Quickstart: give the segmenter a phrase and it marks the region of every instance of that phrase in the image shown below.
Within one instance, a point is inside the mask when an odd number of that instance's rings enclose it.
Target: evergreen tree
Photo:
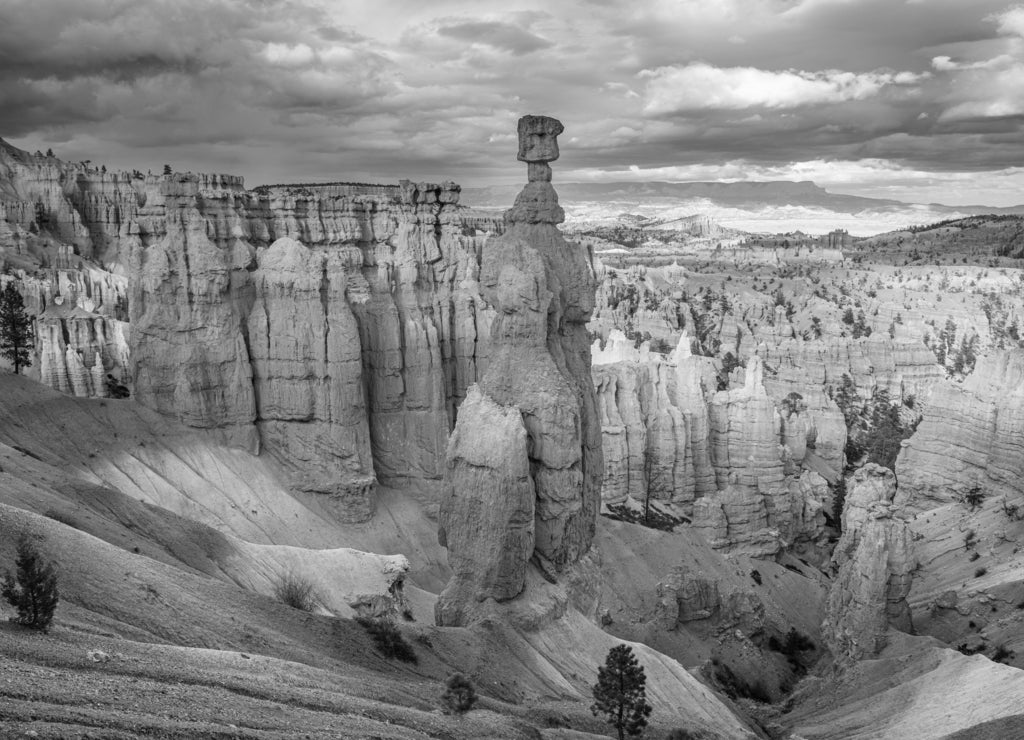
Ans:
[[[461,673],[455,673],[446,680],[446,689],[441,698],[444,711],[448,713],[461,715],[470,710],[477,701],[477,697],[472,682]]]
[[[53,151],[52,148],[48,148],[46,152],[46,157],[53,157],[55,156]]]
[[[12,363],[16,374],[23,368],[32,364],[30,351],[34,346],[31,320],[25,311],[22,297],[16,288],[13,281],[9,281],[0,292],[0,355]]]
[[[28,537],[24,536],[19,540],[15,562],[16,575],[6,572],[4,581],[0,590],[0,595],[18,610],[17,622],[30,628],[46,631],[51,623],[59,598],[56,575],[52,563],[44,562]]]
[[[646,700],[645,686],[646,679],[643,667],[639,664],[630,647],[623,643],[609,650],[605,665],[598,668],[598,682],[591,688],[594,700],[591,710],[595,716],[605,715],[609,724],[616,728],[619,740],[625,740],[626,735],[637,736],[642,733],[652,709]]]
[[[166,163],[163,167],[163,173],[166,177],[166,175],[171,175],[172,173],[172,169],[170,165]]]

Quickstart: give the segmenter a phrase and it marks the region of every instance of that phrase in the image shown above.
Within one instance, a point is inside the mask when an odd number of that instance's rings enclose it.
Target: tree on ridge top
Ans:
[[[18,542],[16,562],[16,574],[13,575],[8,571],[0,588],[0,595],[18,610],[17,623],[46,632],[50,624],[59,599],[56,574],[52,563],[45,562],[27,535],[23,535]]]
[[[620,644],[610,649],[605,664],[598,669],[598,682],[591,688],[594,700],[591,710],[595,716],[605,715],[609,724],[616,728],[619,740],[625,740],[626,735],[637,736],[642,733],[653,708],[646,701],[646,679],[644,670],[628,645]]]
[[[15,374],[19,373],[22,368],[31,365],[31,350],[34,346],[31,319],[25,311],[23,298],[15,286],[13,281],[9,281],[0,292],[0,355],[12,362]]]

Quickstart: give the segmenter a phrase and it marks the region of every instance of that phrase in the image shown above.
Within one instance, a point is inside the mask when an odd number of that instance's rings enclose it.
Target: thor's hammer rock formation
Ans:
[[[590,347],[585,325],[594,307],[595,277],[589,253],[579,246],[567,243],[555,225],[565,220],[551,181],[550,162],[558,158],[557,136],[564,130],[559,120],[541,116],[526,116],[519,120],[519,160],[528,163],[528,182],[505,217],[506,232],[488,241],[483,251],[480,280],[483,296],[497,312],[491,327],[491,360],[481,381],[470,388],[447,446],[446,487],[440,505],[439,540],[447,549],[453,576],[436,605],[436,621],[442,625],[463,625],[474,621],[474,611],[481,602],[510,600],[523,592],[528,564],[534,558],[550,576],[579,560],[591,546],[599,507],[602,468],[600,424],[590,372]]]

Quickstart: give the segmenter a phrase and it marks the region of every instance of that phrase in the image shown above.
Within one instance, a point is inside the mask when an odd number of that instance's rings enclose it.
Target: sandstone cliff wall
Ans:
[[[132,383],[138,401],[195,427],[221,429],[232,442],[254,452],[264,447],[292,470],[295,488],[363,498],[375,478],[441,480],[447,437],[466,391],[486,366],[492,311],[480,296],[479,267],[484,230],[500,230],[500,223],[478,215],[464,225],[457,184],[402,183],[394,186],[331,185],[245,189],[241,178],[218,175],[116,173],[26,153],[4,144],[0,148],[0,203],[5,233],[1,257],[16,268],[30,313],[38,314],[38,371],[53,388],[85,395],[103,394],[105,372]],[[366,515],[366,502],[350,501],[354,517]]]
[[[1024,492],[1024,350],[993,351],[979,359],[974,372],[961,382],[946,380],[935,385],[924,404],[923,417],[914,435],[907,440],[897,460],[896,471],[900,486],[897,503],[917,512],[962,498],[971,489],[978,486],[986,497],[1002,495],[1014,502]]]
[[[441,479],[443,454],[456,407],[486,361],[483,338],[492,313],[479,296],[477,251],[483,238],[462,235],[457,185],[404,184],[391,188],[300,189],[297,193],[205,191],[197,179],[185,177],[167,180],[162,191],[163,218],[150,222],[155,239],[141,239],[132,252],[132,336],[135,390],[138,399],[193,426],[224,429],[236,443],[255,451],[264,443],[293,469],[296,488],[330,493],[352,503],[344,508],[361,519],[370,514],[369,486],[378,478]]]
[[[713,547],[767,556],[793,545],[815,559],[823,552],[824,510],[831,498],[825,478],[803,465],[809,447],[818,435],[816,419],[802,403],[776,401],[768,394],[761,359],[752,357],[746,370],[737,370],[739,386],[731,390],[714,392],[718,379],[716,360],[691,354],[689,337],[684,333],[670,357],[649,351],[646,344],[637,349],[620,332],[612,331],[604,348],[594,344],[592,370],[603,434],[604,474],[602,500],[612,506],[632,501],[647,506],[652,500],[671,504],[697,527]],[[846,432],[840,417],[842,432],[841,451]]]
[[[906,633],[912,629],[910,608],[907,600],[917,562],[914,552],[912,533],[906,520],[894,513],[893,499],[897,496],[896,479],[891,470],[869,463],[854,474],[843,515],[843,534],[833,554],[832,565],[836,573],[829,593],[827,611],[823,632],[833,652],[845,658],[858,659],[873,657],[887,644],[886,634],[891,626]]]

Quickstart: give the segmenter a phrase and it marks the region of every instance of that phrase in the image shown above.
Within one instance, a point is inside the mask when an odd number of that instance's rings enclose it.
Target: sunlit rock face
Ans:
[[[993,499],[999,493],[1014,503],[1024,492],[1024,352],[1018,349],[993,352],[980,358],[974,370],[962,383],[950,379],[936,384],[927,398],[922,419],[915,432],[906,442],[897,460],[896,470],[900,485],[897,503],[913,511],[925,510],[960,499],[971,489],[978,488]]]
[[[316,190],[275,188],[259,192],[204,192],[188,177],[165,183],[163,235],[149,243],[141,242],[132,253],[132,329],[135,391],[140,401],[194,426],[223,429],[235,443],[254,451],[263,447],[286,463],[294,488],[331,494],[345,518],[364,519],[372,514],[372,487],[377,479],[442,479],[445,444],[457,407],[485,359],[483,338],[491,313],[479,296],[477,251],[483,238],[464,234],[457,208],[459,186],[404,183],[398,186],[326,186]]]
[[[596,526],[602,472],[601,430],[590,373],[590,347],[585,325],[593,310],[595,279],[588,252],[565,241],[556,225],[565,218],[552,185],[549,162],[558,157],[556,137],[563,129],[558,121],[546,117],[526,116],[519,123],[520,159],[527,162],[529,181],[506,216],[505,233],[488,241],[483,250],[480,278],[483,297],[495,309],[487,370],[460,411],[447,452],[447,473],[440,514],[440,539],[448,548],[453,577],[439,599],[435,615],[439,624],[456,625],[472,622],[477,604],[490,600],[503,601],[518,596],[525,584],[526,562],[533,556],[557,571],[579,560],[589,550]]]
[[[886,644],[886,634],[890,627],[908,632],[912,629],[910,608],[907,600],[917,562],[914,551],[913,536],[906,520],[896,513],[893,501],[897,494],[896,479],[891,470],[869,463],[854,473],[843,514],[843,534],[833,554],[832,565],[836,573],[829,593],[827,613],[823,631],[832,651],[839,656],[856,660],[875,656]]]
[[[761,361],[754,356],[734,389],[715,392],[716,366],[714,359],[691,354],[690,339],[684,332],[675,351],[668,356],[649,351],[645,344],[636,349],[619,331],[612,331],[603,349],[595,342],[592,374],[603,433],[604,461],[603,502],[612,506],[631,500],[645,506],[653,501],[668,503],[688,517],[713,547],[758,556],[772,555],[791,545],[823,549],[825,532],[824,507],[830,499],[827,482],[819,473],[801,466],[817,433],[815,421],[804,404],[795,400],[777,403],[767,394]]]
[[[479,295],[480,250],[487,232],[501,231],[503,224],[480,214],[464,221],[456,184],[277,186],[246,191],[241,178],[223,175],[116,173],[0,146],[0,208],[3,214],[0,259],[17,281],[30,313],[38,318],[37,360],[29,371],[68,394],[103,395],[110,381],[130,385],[138,401],[193,426],[221,430],[233,443],[252,451],[266,450],[282,459],[296,489],[322,491],[352,501],[339,507],[362,519],[371,511],[364,498],[376,480],[442,481],[446,441],[467,388],[485,367],[492,310]]]

